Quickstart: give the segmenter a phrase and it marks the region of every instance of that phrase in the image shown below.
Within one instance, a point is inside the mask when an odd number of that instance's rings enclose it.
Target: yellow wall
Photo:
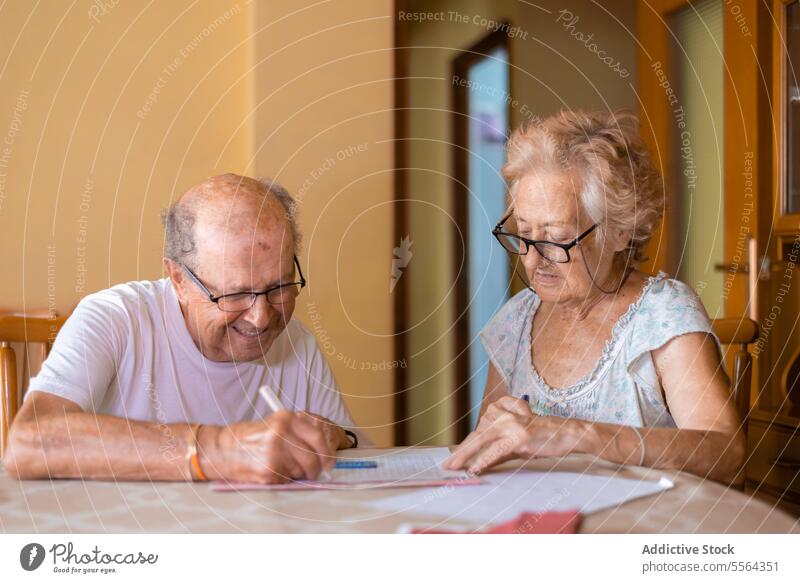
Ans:
[[[318,339],[328,336],[337,350],[329,357],[358,423],[376,427],[368,432],[383,446],[390,442],[392,371],[352,370],[391,365],[392,308],[388,288],[392,250],[391,115],[392,40],[391,2],[340,2],[288,15],[312,3],[287,1],[110,2],[45,0],[39,3],[9,2],[0,7],[0,137],[0,173],[0,246],[4,273],[0,291],[0,310],[33,311],[50,308],[66,313],[83,295],[126,280],[160,278],[163,235],[159,211],[190,185],[207,176],[229,171],[276,176],[301,200],[301,225],[307,237],[303,259],[310,285],[296,312],[310,326],[314,309],[319,316]],[[356,148],[310,184],[303,184],[328,159],[351,146]],[[375,52],[358,58],[354,53],[365,50]],[[324,63],[343,56],[339,64]]]
[[[612,109],[623,107],[638,109],[634,88],[636,81],[635,3],[631,0],[615,1],[612,16],[589,0],[576,0],[568,3],[546,0],[531,3],[483,0],[424,0],[411,3],[410,12],[442,13],[442,19],[409,23],[410,44],[416,47],[411,53],[409,67],[409,121],[409,193],[417,202],[409,206],[409,233],[416,252],[406,274],[410,284],[408,311],[411,329],[409,340],[409,438],[412,443],[448,444],[454,442],[454,349],[452,324],[456,314],[452,284],[459,266],[453,265],[452,174],[451,62],[459,53],[491,32],[482,23],[507,19],[512,26],[510,36],[512,108],[511,119],[512,126],[557,112],[562,107]],[[600,50],[619,61],[621,74],[605,64],[577,36],[593,34]],[[563,23],[578,17],[572,28],[566,29]],[[568,7],[573,16],[558,13]]]
[[[66,312],[83,295],[122,281],[159,277],[162,240],[159,210],[199,178],[226,171],[274,176],[300,199],[300,222],[306,238],[302,259],[311,283],[296,313],[315,333],[326,351],[355,416],[382,446],[391,443],[393,363],[391,268],[394,247],[392,195],[392,2],[347,0],[313,6],[311,0],[160,2],[152,4],[45,0],[37,4],[5,3],[0,11],[0,141],[0,173],[0,251],[5,272],[0,291],[0,309],[32,311],[50,307]],[[422,204],[412,205],[409,226],[413,257],[404,275],[410,283],[411,352],[415,360],[409,371],[412,441],[451,442],[452,349],[449,326],[453,316],[450,285],[453,269],[448,237],[450,202],[450,88],[446,81],[451,57],[489,31],[476,24],[415,24],[411,42],[442,48],[412,54],[409,73],[438,79],[413,82],[412,106],[438,108],[444,111],[417,111],[408,116],[412,136],[442,142],[417,141],[409,151],[409,162],[426,170],[410,175],[409,190]],[[419,3],[425,11],[443,10],[495,19],[508,18],[529,36],[512,40],[514,95],[534,113],[545,115],[561,106],[636,107],[631,78],[623,81],[554,21],[561,4],[551,0],[536,2],[550,12],[510,0],[429,1]],[[581,19],[576,28],[594,35],[633,70],[635,44],[622,25],[586,0],[569,5]],[[615,3],[615,16],[632,28],[633,3]],[[515,124],[522,119],[519,106],[511,112]]]
[[[0,214],[0,246],[4,271],[0,308],[31,311],[52,306],[64,313],[86,294],[126,280],[160,278],[163,235],[159,211],[188,186],[206,176],[226,171],[247,172],[251,148],[251,128],[243,123],[250,108],[249,6],[243,2],[155,3],[147,5],[125,1],[100,13],[93,1],[76,2],[70,11],[68,3],[49,0],[39,3],[15,2],[4,5],[0,19],[0,83],[0,139],[6,140],[13,123],[18,130],[8,146],[11,151],[2,186]],[[24,95],[24,110],[14,107]]]
[[[295,314],[311,328],[326,353],[355,418],[379,445],[391,445],[393,428],[393,302],[389,287],[393,246],[393,53],[392,2],[348,0],[314,6],[312,1],[280,0],[262,4],[255,11],[254,29],[255,63],[255,166],[258,174],[276,178],[295,194],[299,202],[300,225],[305,237],[302,261],[310,284],[298,302]]]

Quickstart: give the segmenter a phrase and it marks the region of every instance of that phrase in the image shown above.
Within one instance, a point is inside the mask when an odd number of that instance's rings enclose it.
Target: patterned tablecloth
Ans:
[[[410,512],[389,514],[376,510],[368,501],[383,496],[396,495],[399,490],[278,492],[256,491],[229,493],[212,492],[207,484],[112,482],[85,482],[77,480],[32,481],[16,482],[0,467],[0,533],[221,533],[282,533],[286,532],[329,533],[355,532],[370,533],[394,532],[403,524],[432,524],[430,519]],[[668,491],[585,516],[580,531],[586,533],[800,533],[800,520],[749,495],[685,473],[619,466],[584,455],[575,455],[560,459],[541,459],[525,463],[523,468],[538,471],[564,471],[653,480],[665,476],[674,481],[675,487]],[[439,524],[443,528],[468,528],[474,525],[453,519]],[[509,463],[503,469],[521,465]]]

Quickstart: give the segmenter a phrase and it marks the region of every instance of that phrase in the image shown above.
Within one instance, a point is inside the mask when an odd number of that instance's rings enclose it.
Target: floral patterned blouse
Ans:
[[[639,297],[615,324],[612,333],[593,371],[572,386],[558,389],[550,387],[533,367],[531,356],[531,326],[540,301],[536,292],[526,289],[512,297],[493,317],[480,333],[481,340],[494,366],[505,382],[511,396],[528,399],[533,413],[642,427],[676,427],[665,400],[651,354],[671,339],[684,334],[696,332],[707,333],[714,337],[719,348],[719,341],[713,333],[710,321],[700,299],[692,289],[678,280],[670,279],[663,272],[648,279]]]

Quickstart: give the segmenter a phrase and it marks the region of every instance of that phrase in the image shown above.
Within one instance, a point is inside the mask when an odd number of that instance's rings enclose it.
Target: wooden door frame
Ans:
[[[408,234],[408,221],[407,194],[408,180],[407,153],[408,123],[407,119],[408,101],[408,23],[398,18],[398,14],[409,11],[409,0],[394,0],[394,50],[393,57],[394,79],[394,107],[393,120],[394,142],[393,152],[394,156],[393,185],[395,205],[394,220],[394,241],[399,241]],[[407,366],[396,366],[394,370],[394,397],[393,401],[394,415],[393,446],[403,446],[408,444],[408,429]],[[408,315],[406,285],[397,285],[394,290],[394,344],[395,362],[408,363]]]
[[[470,427],[470,397],[469,393],[470,377],[470,350],[468,297],[469,283],[467,261],[469,242],[469,193],[468,189],[469,153],[467,148],[469,127],[469,88],[459,83],[452,83],[452,98],[453,210],[455,224],[460,228],[460,235],[453,234],[453,257],[452,264],[455,268],[454,327],[454,350],[453,354],[455,389],[454,394],[454,414],[453,423],[455,440],[459,442],[468,435]],[[504,48],[507,54],[509,73],[508,77],[509,93],[511,93],[511,44],[506,31],[511,29],[510,22],[504,21],[503,26],[485,36],[454,58],[451,67],[451,79],[466,79],[471,66],[487,56],[493,49]],[[511,100],[507,99],[507,121],[511,122]],[[462,243],[464,255],[458,253]]]
[[[728,5],[723,0],[724,116],[723,188],[725,204],[724,215],[725,225],[724,252],[725,262],[735,265],[725,276],[725,312],[728,317],[747,315],[746,245],[743,253],[741,235],[756,237],[759,256],[765,254],[773,212],[756,203],[756,198],[772,191],[772,135],[770,105],[771,67],[762,68],[758,63],[769,63],[771,58],[770,10],[759,1]],[[678,221],[669,213],[676,208],[676,194],[667,178],[675,176],[679,161],[674,159],[673,145],[678,136],[673,109],[664,84],[665,80],[675,90],[677,84],[672,69],[673,56],[671,52],[673,34],[668,25],[670,18],[691,4],[691,0],[650,0],[637,5],[637,35],[639,39],[638,84],[642,136],[646,141],[665,180],[665,213],[663,223],[654,236],[649,248],[649,269],[663,269],[673,274],[678,263]],[[743,173],[745,163],[751,171],[749,179]],[[663,76],[659,76],[655,63],[660,63]]]

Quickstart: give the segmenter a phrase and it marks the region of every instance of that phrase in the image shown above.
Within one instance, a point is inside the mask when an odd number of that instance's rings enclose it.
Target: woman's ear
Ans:
[[[610,242],[615,254],[629,249],[632,245],[632,233],[625,229],[614,229],[611,233],[612,236]]]

